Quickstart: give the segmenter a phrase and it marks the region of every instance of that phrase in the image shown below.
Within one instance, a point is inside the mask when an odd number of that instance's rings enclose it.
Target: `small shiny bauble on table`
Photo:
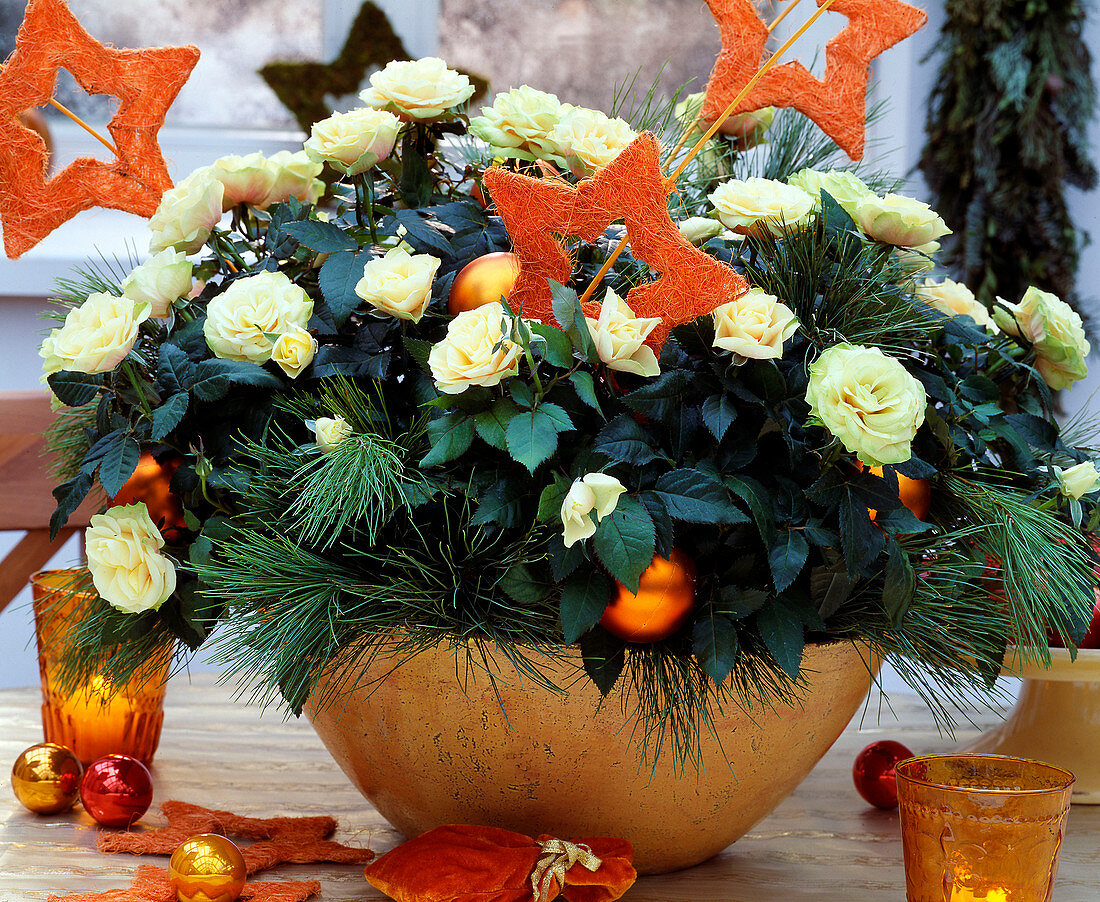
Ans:
[[[80,785],[80,798],[85,809],[92,818],[104,827],[128,827],[143,816],[152,802],[153,792],[151,776],[145,766],[135,758],[123,755],[108,755],[92,763],[86,770]]]
[[[895,768],[900,761],[913,757],[913,751],[897,741],[883,740],[868,745],[856,757],[853,768],[853,778],[856,790],[870,804],[881,809],[890,809],[898,806],[898,800]]]
[[[17,758],[12,770],[12,787],[17,799],[27,808],[36,813],[46,815],[55,814],[69,810],[73,805],[78,795],[82,771],[82,765],[73,752],[63,746],[51,743],[42,743],[29,747]]]
[[[245,885],[247,873],[242,853],[232,841],[218,834],[201,834],[190,838],[181,844],[172,855],[169,864],[169,880],[179,902],[233,902],[237,900]]]

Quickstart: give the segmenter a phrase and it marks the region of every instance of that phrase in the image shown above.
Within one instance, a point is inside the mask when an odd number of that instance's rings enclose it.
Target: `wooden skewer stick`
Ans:
[[[733,112],[757,83],[795,42],[799,38],[807,31],[818,18],[828,10],[835,0],[826,0],[803,25],[790,36],[750,79],[733,100],[696,143],[669,177],[674,183],[688,165],[717,131],[720,126]]]
[[[791,0],[780,14],[766,27],[769,34],[773,31],[792,10],[797,7],[801,0]]]
[[[51,98],[48,103],[62,113],[98,140],[116,156],[118,153],[114,145],[93,128],[86,122],[55,99]]]
[[[777,50],[761,67],[691,149],[676,169],[669,175],[669,179],[675,183],[685,168],[711,138],[762,77],[782,56],[829,7],[835,0],[825,0],[809,19],[786,41]],[[597,286],[623,251],[628,241],[628,236],[624,235],[611,255],[598,272],[580,298],[582,304],[590,299]],[[679,151],[700,119],[698,114],[688,127],[673,150],[670,159]],[[799,0],[792,0],[791,5],[768,27],[770,31]]]

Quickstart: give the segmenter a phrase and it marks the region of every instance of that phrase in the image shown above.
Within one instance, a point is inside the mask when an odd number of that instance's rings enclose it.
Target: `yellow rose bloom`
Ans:
[[[877,348],[841,344],[828,349],[811,365],[806,399],[811,409],[811,417],[821,423],[867,466],[902,463],[912,456],[911,443],[924,419],[927,400],[924,388],[900,363]]]
[[[916,287],[916,295],[922,300],[949,316],[967,315],[971,317],[977,325],[985,327],[994,332],[1000,331],[985,305],[981,303],[969,288],[964,284],[948,279],[937,282],[931,279],[926,279]]]
[[[112,371],[125,359],[137,339],[140,324],[151,316],[151,307],[147,302],[136,303],[129,298],[102,293],[92,293],[82,305],[69,311],[62,327],[53,330],[43,342],[39,355],[44,358],[43,371],[48,374],[62,370],[92,374]]]
[[[561,506],[560,515],[563,526],[563,538],[565,546],[569,547],[592,536],[596,529],[596,521],[601,520],[616,509],[619,496],[625,492],[625,488],[617,478],[601,473],[590,473],[573,482]],[[591,518],[594,512],[596,519]]]
[[[660,322],[660,318],[636,318],[627,304],[612,290],[608,290],[604,297],[598,319],[586,318],[599,358],[609,369],[644,376],[657,376],[660,371],[658,361],[653,349],[643,343],[645,339]]]
[[[623,119],[609,117],[601,112],[579,107],[575,107],[566,113],[549,134],[549,139],[559,147],[561,155],[566,158],[574,174],[579,178],[588,176],[610,164],[638,135]]]
[[[144,502],[131,505],[112,507],[103,514],[91,516],[85,538],[87,560],[94,584],[101,597],[118,610],[133,614],[158,609],[176,588],[176,572],[173,563],[159,551],[164,545],[164,539],[150,517]]]
[[[164,194],[149,224],[151,234],[150,251],[155,253],[171,247],[188,255],[200,250],[221,218],[224,188],[210,166],[196,170]]]
[[[324,452],[330,451],[343,441],[353,434],[353,429],[343,416],[337,416],[333,418],[327,417],[320,417],[314,422],[315,441],[318,448]]]
[[[161,318],[167,316],[173,303],[180,298],[189,295],[193,287],[192,274],[193,266],[184,253],[167,248],[133,270],[122,282],[123,296],[136,303],[149,303],[152,317]]]
[[[392,113],[367,107],[335,114],[314,124],[309,138],[304,145],[304,150],[310,160],[328,164],[341,173],[351,176],[364,172],[389,156],[392,152],[402,125],[401,120]]]
[[[928,204],[897,194],[889,193],[882,197],[871,195],[857,201],[855,220],[864,233],[874,240],[900,247],[914,248],[926,244],[951,233],[942,219]]]
[[[502,329],[504,308],[498,301],[459,314],[449,323],[446,337],[432,347],[427,361],[437,388],[447,394],[460,394],[472,385],[491,386],[499,384],[502,378],[517,375],[522,347],[504,336]]]
[[[391,61],[381,70],[369,76],[371,87],[361,92],[360,97],[367,105],[380,110],[391,106],[405,119],[434,119],[466,102],[474,93],[475,88],[467,76],[449,68],[441,58],[427,57],[414,61]]]
[[[1087,461],[1064,470],[1060,468],[1055,467],[1062,494],[1074,500],[1078,500],[1085,495],[1093,492],[1100,488],[1100,476],[1093,461]]]
[[[770,179],[753,177],[745,180],[732,180],[722,183],[708,196],[717,213],[719,220],[727,227],[737,233],[758,236],[768,234],[778,237],[783,234],[784,225],[798,227],[807,223],[815,205],[815,198],[800,188]]]
[[[313,302],[302,288],[296,285],[284,274],[263,272],[235,280],[221,295],[214,298],[208,305],[204,333],[210,350],[219,358],[263,364],[271,359],[274,342],[268,335],[282,335],[296,326],[304,330],[313,312]]]
[[[383,257],[370,260],[364,267],[363,275],[355,287],[354,292],[378,311],[400,319],[417,322],[422,318],[431,298],[431,293],[435,275],[441,262],[439,258],[425,254],[411,254],[401,245],[386,252]]]
[[[271,358],[290,379],[297,378],[312,361],[318,348],[318,342],[307,330],[296,324],[291,324],[287,330],[280,335],[272,347]]]
[[[736,359],[778,359],[782,357],[784,343],[798,328],[799,322],[793,311],[775,296],[755,287],[734,301],[721,305],[713,311],[715,330],[713,346],[733,353]]]
[[[550,134],[566,113],[573,109],[572,105],[562,103],[555,95],[523,85],[517,89],[495,96],[492,106],[482,108],[482,115],[470,119],[470,133],[487,142],[493,155],[529,160],[561,158],[561,150]]]
[[[815,200],[815,209],[820,209],[822,190],[826,191],[841,207],[855,221],[858,202],[865,198],[875,196],[869,187],[853,173],[841,170],[820,171],[806,168],[787,178],[788,184],[798,187],[812,196]]]
[[[1028,288],[1019,304],[1010,304],[998,298],[1001,305],[994,309],[994,320],[1008,334],[1026,339],[1032,346],[1036,355],[1035,367],[1052,390],[1061,390],[1086,377],[1088,370],[1086,359],[1090,352],[1090,345],[1086,337],[1081,317],[1067,304],[1055,295],[1032,287]]]

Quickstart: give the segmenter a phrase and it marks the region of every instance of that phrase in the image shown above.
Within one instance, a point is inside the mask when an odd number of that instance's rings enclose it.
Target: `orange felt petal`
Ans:
[[[151,217],[172,182],[156,138],[170,106],[198,60],[199,52],[194,46],[124,51],[104,46],[87,34],[62,0],[30,0],[16,39],[16,48],[0,72],[0,213],[7,256],[17,258],[78,212],[98,205]],[[64,66],[88,93],[114,95],[120,104],[107,128],[118,154],[110,164],[88,157],[79,158],[48,181],[47,150],[41,137],[20,123],[19,114],[51,100],[58,70]]]
[[[461,825],[439,827],[405,843],[381,857],[365,869],[365,877],[376,888],[398,902],[530,902],[532,895],[531,875],[541,854],[541,847],[531,837],[498,828]],[[577,841],[588,846],[601,861],[600,867],[594,872],[577,863],[566,872],[566,886],[563,892],[554,879],[550,883],[549,900],[561,894],[570,902],[611,902],[621,897],[634,882],[636,875],[631,864],[633,852],[630,844],[618,839],[598,838]]]
[[[770,68],[732,112],[745,112],[767,106],[792,107],[812,119],[854,160],[862,158],[865,142],[866,90],[872,59],[924,26],[927,16],[924,12],[899,0],[835,0],[829,9],[849,18],[849,25],[827,44],[825,78],[819,81],[799,62],[790,62]],[[722,47],[711,75],[702,112],[703,117],[712,121],[722,114],[762,65],[769,31],[750,0],[706,0],[720,28]]]
[[[632,288],[625,299],[636,317],[658,317],[661,322],[649,335],[645,343],[659,353],[671,328],[690,321],[743,294],[749,288],[743,276],[696,248],[681,236],[667,209],[667,199],[674,186],[660,169],[659,147],[652,135],[642,134],[622,151],[613,162],[575,188],[559,180],[534,178],[499,169],[489,169],[483,180],[510,234],[520,271],[509,298],[527,317],[554,324],[548,279],[567,283],[573,267],[560,235],[573,235],[592,242],[616,219],[623,218],[634,255],[659,273],[657,280]],[[584,308],[590,316],[598,316],[599,305],[592,303]]]
[[[139,866],[129,888],[89,894],[50,895],[47,902],[176,902],[176,893],[169,883],[168,870],[149,866]],[[273,883],[247,883],[239,898],[244,902],[302,902],[321,892],[320,884],[315,881],[292,881]]]

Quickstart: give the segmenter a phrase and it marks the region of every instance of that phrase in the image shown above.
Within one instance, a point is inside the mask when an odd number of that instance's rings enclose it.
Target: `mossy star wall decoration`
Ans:
[[[510,235],[521,268],[508,300],[527,317],[554,324],[548,279],[567,283],[573,266],[560,235],[575,235],[591,243],[616,219],[623,219],[634,255],[659,273],[658,279],[632,288],[625,299],[636,317],[659,317],[661,322],[645,340],[658,354],[671,328],[710,312],[748,290],[748,284],[740,274],[691,245],[680,233],[669,215],[666,201],[674,186],[660,169],[660,148],[653,136],[645,132],[620,152],[613,162],[574,188],[561,180],[534,178],[497,168],[486,170],[484,181]],[[585,304],[586,314],[598,317],[599,303]]]
[[[853,160],[862,159],[865,143],[866,91],[872,59],[924,26],[928,16],[922,11],[899,0],[835,0],[828,9],[847,17],[850,24],[827,44],[825,79],[817,79],[800,62],[789,62],[770,69],[732,112],[739,113],[767,106],[792,107],[815,121]],[[703,118],[714,121],[763,65],[769,31],[750,0],[706,0],[721,32],[722,47],[711,75],[702,112]],[[819,8],[826,0],[817,0]]]
[[[16,259],[67,220],[82,211],[98,205],[151,217],[172,182],[156,138],[166,113],[200,57],[198,49],[193,46],[124,50],[103,46],[85,31],[62,0],[30,0],[16,38],[16,47],[0,72],[0,211],[6,255]],[[48,181],[48,154],[42,137],[20,123],[18,114],[51,101],[58,71],[64,66],[88,93],[117,96],[120,105],[107,128],[114,141],[115,158],[107,163],[91,157],[80,157]]]
[[[326,101],[326,95],[339,97],[358,92],[373,65],[381,67],[393,60],[406,60],[411,58],[383,11],[369,0],[361,6],[339,55],[331,63],[274,61],[263,66],[258,72],[281,102],[292,114],[302,130],[308,134],[314,123],[328,117],[333,112]],[[481,76],[461,70],[475,86],[474,100],[484,96],[488,89],[488,81]]]

